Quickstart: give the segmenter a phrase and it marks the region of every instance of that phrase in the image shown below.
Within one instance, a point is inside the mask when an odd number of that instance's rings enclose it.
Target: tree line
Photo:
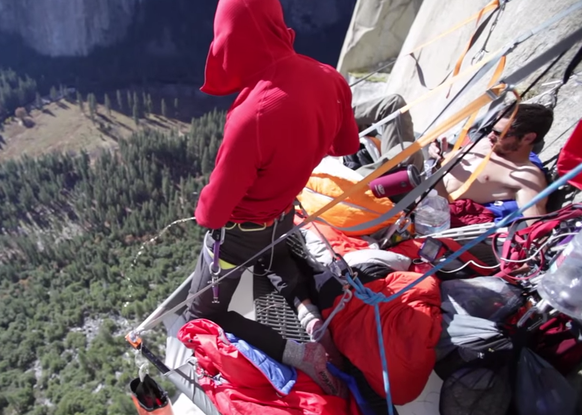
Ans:
[[[14,112],[16,108],[24,106],[31,102],[33,102],[38,93],[36,81],[28,76],[20,76],[14,71],[10,69],[4,69],[0,68],[0,119]]]

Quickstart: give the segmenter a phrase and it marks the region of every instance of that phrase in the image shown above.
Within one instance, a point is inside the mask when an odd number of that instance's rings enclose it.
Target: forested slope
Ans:
[[[127,395],[127,383],[137,374],[132,355],[123,338],[129,328],[151,311],[191,272],[195,262],[202,230],[191,222],[174,228],[138,259],[135,268],[130,265],[142,243],[156,234],[167,224],[177,219],[192,216],[196,194],[205,184],[222,137],[224,113],[214,112],[192,122],[190,134],[164,133],[157,131],[142,131],[120,145],[118,153],[106,152],[93,161],[85,154],[75,155],[51,154],[38,159],[25,158],[0,164],[0,366],[0,414],[128,414],[134,411]]]

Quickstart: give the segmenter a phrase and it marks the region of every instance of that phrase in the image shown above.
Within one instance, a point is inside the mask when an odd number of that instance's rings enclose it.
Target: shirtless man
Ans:
[[[529,157],[535,145],[541,142],[551,127],[553,120],[553,111],[540,104],[519,104],[516,116],[505,137],[501,140],[501,134],[508,125],[510,114],[498,121],[488,136],[480,141],[443,179],[435,189],[444,197],[459,189],[467,180],[491,149],[494,149],[490,159],[483,171],[461,197],[482,204],[503,200],[515,200],[520,208],[548,186],[543,172],[530,161]],[[524,217],[546,214],[546,198],[524,212]],[[434,142],[429,149],[430,157],[440,159],[444,154]],[[446,153],[449,144],[443,139],[443,149]]]

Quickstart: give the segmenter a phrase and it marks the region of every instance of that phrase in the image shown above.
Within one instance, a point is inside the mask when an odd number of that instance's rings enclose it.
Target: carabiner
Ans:
[[[213,261],[209,265],[209,270],[211,275],[211,279],[210,284],[212,285],[213,299],[212,304],[219,304],[219,294],[218,281],[221,271],[220,262],[219,264],[220,248],[221,244],[224,242],[225,236],[225,229],[223,226],[222,228],[213,230],[211,233],[211,237],[212,237],[214,241],[213,248]]]

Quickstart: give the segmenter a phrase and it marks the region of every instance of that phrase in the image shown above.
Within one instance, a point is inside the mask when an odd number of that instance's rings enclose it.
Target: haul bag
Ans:
[[[135,406],[139,415],[155,414],[156,415],[173,415],[173,411],[170,399],[169,399],[166,391],[152,378],[147,373],[142,379],[138,378],[133,379],[130,383],[131,396]]]

